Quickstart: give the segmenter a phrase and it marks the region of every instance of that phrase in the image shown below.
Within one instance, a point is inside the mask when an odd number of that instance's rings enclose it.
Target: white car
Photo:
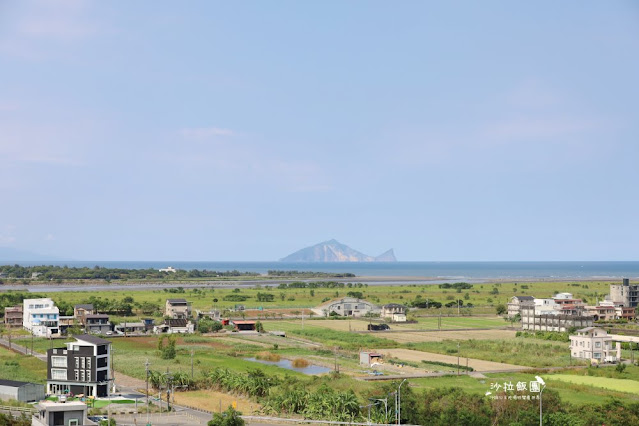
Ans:
[[[113,335],[113,332],[111,331],[107,331],[105,334],[108,336]]]

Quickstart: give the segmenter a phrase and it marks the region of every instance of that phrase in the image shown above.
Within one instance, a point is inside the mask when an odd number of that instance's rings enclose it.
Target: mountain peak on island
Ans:
[[[287,262],[397,262],[392,248],[378,256],[370,256],[353,249],[346,245],[341,243],[335,239],[331,239],[297,251],[279,260]]]

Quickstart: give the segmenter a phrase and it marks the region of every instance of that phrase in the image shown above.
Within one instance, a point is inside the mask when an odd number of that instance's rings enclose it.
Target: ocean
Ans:
[[[243,272],[265,273],[269,270],[289,270],[327,272],[349,272],[361,277],[424,277],[451,280],[500,279],[611,279],[624,278],[639,279],[639,261],[537,261],[523,262],[519,261],[507,262],[407,262],[381,263],[290,263],[286,262],[196,261],[64,261],[54,262],[16,262],[24,266],[43,265],[56,265],[74,267],[93,267],[97,265],[110,268],[123,268],[127,269],[150,268],[158,269],[170,266],[181,269],[203,269],[221,271],[237,270]]]

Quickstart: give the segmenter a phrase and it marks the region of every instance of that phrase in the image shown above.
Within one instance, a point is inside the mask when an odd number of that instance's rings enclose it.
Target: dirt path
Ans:
[[[391,356],[396,357],[402,360],[414,362],[429,361],[445,362],[451,364],[457,364],[458,360],[457,356],[442,355],[434,353],[417,351],[408,349],[381,349],[376,351],[387,356]],[[518,371],[531,368],[530,367],[473,359],[468,358],[468,366],[479,372],[486,371]],[[459,360],[460,364],[466,365],[466,358],[462,357]]]

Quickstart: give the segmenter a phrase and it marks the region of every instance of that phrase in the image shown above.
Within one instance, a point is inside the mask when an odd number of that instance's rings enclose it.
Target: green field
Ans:
[[[87,303],[90,296],[104,299],[121,300],[130,296],[134,301],[134,306],[138,306],[145,302],[151,303],[163,310],[166,298],[183,297],[192,302],[193,309],[209,309],[214,307],[222,309],[233,308],[237,303],[245,305],[247,309],[263,309],[263,315],[275,316],[268,310],[279,309],[309,308],[320,305],[322,301],[347,296],[347,292],[361,292],[364,298],[377,304],[392,303],[409,304],[416,300],[434,300],[443,304],[459,299],[466,303],[471,303],[476,307],[471,309],[462,308],[460,314],[467,315],[474,313],[494,313],[496,304],[506,304],[513,295],[533,295],[537,297],[549,297],[554,293],[563,291],[572,292],[574,296],[590,301],[608,292],[609,282],[560,283],[552,282],[539,282],[535,283],[520,283],[474,284],[472,288],[467,290],[443,289],[436,285],[408,284],[399,286],[367,285],[338,288],[322,288],[282,289],[257,285],[254,289],[243,287],[238,290],[216,288],[214,283],[209,287],[198,289],[185,289],[179,293],[172,293],[162,290],[139,290],[111,291],[106,287],[100,290],[64,292],[38,293],[50,297],[57,302],[63,301],[69,304]],[[411,312],[411,316],[457,315],[457,308],[421,309]],[[503,320],[476,318],[473,327],[489,327],[507,325]],[[436,318],[422,318],[419,323],[428,328],[437,328]],[[257,293],[271,293],[275,299],[271,302],[257,302]],[[248,297],[245,302],[224,301],[224,296],[241,295]],[[127,319],[147,317],[136,307],[134,315]],[[179,289],[179,284],[167,283],[167,288]],[[112,320],[120,321],[124,318],[113,315]],[[449,325],[454,328],[455,322],[450,320]],[[155,318],[162,318],[158,313]],[[357,283],[357,277],[352,282]]]
[[[625,392],[633,394],[636,396],[639,395],[639,382],[633,380],[608,378],[604,377],[584,376],[560,374],[553,374],[551,375],[544,375],[543,378],[548,380],[549,384],[555,381],[560,381],[580,385],[584,385],[611,390],[619,392]]]
[[[4,347],[0,346],[0,379],[23,381],[38,383],[45,383],[47,375],[46,363],[39,360],[37,358],[24,356],[14,352]]]

